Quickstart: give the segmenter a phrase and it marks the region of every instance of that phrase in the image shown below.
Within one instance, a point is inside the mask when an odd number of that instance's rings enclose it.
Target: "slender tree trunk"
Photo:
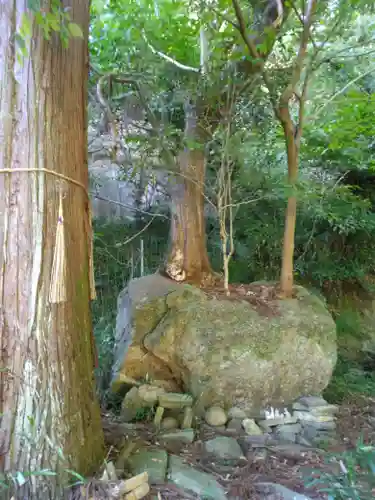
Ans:
[[[15,31],[20,24],[28,2],[0,1],[0,169],[9,169],[12,173],[0,172],[0,306],[1,378],[0,467],[2,471],[36,471],[44,469],[60,470],[69,467],[83,474],[90,474],[103,458],[103,436],[98,403],[96,398],[93,368],[92,331],[89,298],[89,250],[87,234],[88,201],[84,189],[69,181],[65,182],[65,197],[63,201],[67,270],[67,303],[50,304],[49,291],[59,205],[59,178],[41,169],[47,169],[60,173],[88,187],[86,106],[87,94],[89,0],[63,0],[63,7],[70,7],[71,19],[82,27],[84,39],[71,39],[68,49],[64,48],[55,33],[48,42],[38,32],[33,35],[28,54],[21,66],[17,61],[14,42]],[[40,492],[40,478],[34,485],[32,498],[60,498],[54,493]],[[64,464],[59,462],[59,449],[68,461]],[[20,169],[36,169],[36,172],[25,172]]]
[[[285,221],[284,238],[283,243],[281,276],[280,283],[281,295],[286,298],[292,296],[294,283],[294,260],[295,232],[297,209],[297,198],[293,195],[288,198]],[[298,163],[299,149],[295,139],[295,130],[291,118],[287,112],[284,121],[282,122],[286,144],[288,167],[288,180],[290,185],[294,187],[298,177]]]
[[[189,142],[194,141],[202,146],[197,130],[198,126],[194,108],[187,106],[186,115],[185,137],[187,145],[184,151],[180,154],[179,163],[180,171],[171,182],[170,192],[171,196],[171,211],[170,248],[164,270],[171,278],[177,281],[185,281],[199,285],[210,283],[214,277],[207,252],[204,209],[204,189],[206,165],[205,153],[203,147],[191,148]]]

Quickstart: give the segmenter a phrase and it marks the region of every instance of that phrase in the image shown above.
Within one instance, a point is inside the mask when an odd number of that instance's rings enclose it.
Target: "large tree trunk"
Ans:
[[[206,162],[203,142],[199,136],[196,112],[193,106],[186,106],[185,115],[186,126],[185,131],[186,148],[179,156],[179,171],[170,184],[171,208],[170,249],[164,269],[167,275],[176,281],[184,281],[200,285],[208,284],[215,278],[211,268],[207,251],[204,210],[204,193]],[[192,141],[197,144],[192,146]]]
[[[0,1],[0,184],[0,308],[1,380],[0,467],[2,471],[36,471],[44,469],[60,470],[69,467],[84,474],[91,473],[103,457],[104,448],[99,406],[96,398],[93,368],[92,330],[89,297],[88,197],[84,189],[68,180],[63,202],[67,269],[67,302],[50,304],[49,296],[59,201],[58,186],[62,179],[42,169],[52,170],[88,187],[86,105],[87,93],[89,0],[63,0],[63,7],[70,7],[71,18],[83,29],[84,39],[71,39],[67,50],[55,33],[48,42],[39,32],[34,34],[28,55],[20,66],[15,53],[14,34],[26,12],[27,2]],[[48,498],[47,492],[34,492],[32,498]],[[58,457],[62,450],[68,463],[60,463]],[[59,497],[53,492],[48,495],[53,498]]]

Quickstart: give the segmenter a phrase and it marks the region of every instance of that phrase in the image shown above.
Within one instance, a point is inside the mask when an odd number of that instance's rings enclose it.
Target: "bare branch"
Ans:
[[[317,119],[324,109],[337,97],[345,92],[349,87],[369,74],[375,72],[375,67],[371,68],[350,81],[343,87],[332,96],[315,114],[309,121],[313,121]]]
[[[96,199],[110,203],[130,210],[136,212],[146,215],[154,217],[160,217],[168,220],[171,219],[167,216],[163,214],[157,213],[152,213],[136,208],[131,205],[126,204],[101,196],[97,194],[93,190],[89,193]]]
[[[197,73],[198,73],[202,72],[200,68],[196,68],[182,64],[169,56],[160,51],[159,51],[152,46],[148,40],[144,32],[143,33],[143,38],[147,45],[154,54],[159,56],[180,69]]]

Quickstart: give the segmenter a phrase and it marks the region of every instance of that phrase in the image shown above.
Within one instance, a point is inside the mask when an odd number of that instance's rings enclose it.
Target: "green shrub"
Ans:
[[[362,440],[359,440],[355,449],[338,455],[328,454],[325,455],[326,469],[333,471],[331,472],[315,470],[309,472],[310,477],[306,481],[306,487],[318,487],[319,491],[328,495],[328,500],[369,500],[374,498],[375,478],[375,447],[364,445]]]

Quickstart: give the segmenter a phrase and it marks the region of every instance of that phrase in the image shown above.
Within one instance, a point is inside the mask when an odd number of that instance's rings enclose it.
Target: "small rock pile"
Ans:
[[[159,484],[166,480],[184,490],[194,492],[216,500],[227,498],[224,489],[213,476],[186,463],[176,450],[181,450],[200,442],[206,455],[226,467],[240,465],[252,461],[265,460],[270,452],[289,458],[302,457],[310,450],[316,450],[324,444],[333,444],[335,440],[336,418],[337,406],[329,404],[320,396],[303,396],[287,407],[277,409],[270,407],[252,416],[237,406],[227,410],[219,406],[213,406],[205,410],[203,421],[194,414],[194,402],[191,395],[169,392],[157,386],[143,385],[129,390],[123,403],[123,415],[128,422],[139,408],[152,408],[153,424],[156,440],[155,445],[137,446],[126,459],[128,474],[137,475],[147,472],[151,484]],[[284,486],[273,484],[272,488],[285,497]],[[121,461],[115,465],[116,472],[124,471],[124,465]],[[294,492],[289,492],[299,498],[308,499],[304,496],[299,496]],[[270,484],[263,483],[269,488]]]
[[[233,407],[227,413],[221,407],[211,407],[206,411],[205,420],[208,425],[236,434],[244,434],[255,437],[259,436],[258,442],[266,444],[269,440],[285,443],[295,443],[310,447],[315,447],[325,443],[330,444],[334,442],[336,429],[335,416],[338,410],[338,406],[327,403],[323,398],[316,396],[305,396],[293,403],[290,408],[276,409],[272,408],[262,411],[259,416],[251,418],[239,408]]]

